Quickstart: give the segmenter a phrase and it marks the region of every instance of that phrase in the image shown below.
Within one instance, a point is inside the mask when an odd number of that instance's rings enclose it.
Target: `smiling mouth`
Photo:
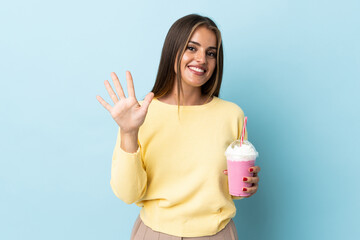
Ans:
[[[204,69],[192,66],[187,67],[195,73],[202,74],[206,72],[206,70]]]

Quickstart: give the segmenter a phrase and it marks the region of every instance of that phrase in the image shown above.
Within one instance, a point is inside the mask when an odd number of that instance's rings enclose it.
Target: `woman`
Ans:
[[[130,72],[126,73],[127,85],[129,97],[126,98],[116,73],[111,74],[119,99],[107,81],[105,81],[106,88],[114,104],[113,108],[98,95],[97,99],[109,111],[119,127],[118,135],[113,155],[110,184],[116,196],[129,204],[134,203],[142,208],[134,226],[130,239],[201,239],[206,236],[210,239],[238,239],[236,229],[233,220],[236,210],[233,200],[243,198],[231,196],[228,191],[225,152],[227,146],[234,140],[240,137],[244,115],[243,111],[235,104],[218,98],[222,78],[223,62],[223,51],[220,31],[212,20],[206,17],[193,14],[177,20],[169,30],[163,48],[156,81],[152,91],[140,103],[136,100],[133,82]],[[244,190],[253,195],[257,190],[259,166],[248,169],[255,175],[247,179],[254,186]]]

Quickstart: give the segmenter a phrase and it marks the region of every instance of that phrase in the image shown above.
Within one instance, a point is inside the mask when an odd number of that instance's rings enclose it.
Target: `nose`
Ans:
[[[199,63],[201,64],[205,64],[206,62],[206,53],[207,52],[203,51],[200,50],[196,52],[195,60]]]

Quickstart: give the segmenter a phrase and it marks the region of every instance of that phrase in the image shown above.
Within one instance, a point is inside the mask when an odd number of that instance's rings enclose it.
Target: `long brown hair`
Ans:
[[[190,14],[179,19],[172,25],[167,34],[162,51],[156,81],[151,91],[154,93],[154,97],[158,98],[165,95],[171,91],[174,85],[175,79],[176,80],[178,95],[178,108],[180,105],[180,93],[184,93],[182,91],[180,63],[191,36],[197,27],[201,26],[205,26],[216,34],[217,40],[217,55],[216,66],[212,75],[208,81],[203,85],[201,87],[201,93],[208,96],[208,99],[215,95],[218,98],[222,80],[223,66],[223,50],[221,34],[215,23],[210,18],[194,14]],[[176,67],[177,71],[176,75],[174,68],[175,62],[177,63]]]

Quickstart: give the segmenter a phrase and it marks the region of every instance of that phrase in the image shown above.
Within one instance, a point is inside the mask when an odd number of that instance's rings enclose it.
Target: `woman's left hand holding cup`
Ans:
[[[257,192],[258,188],[258,184],[259,180],[258,173],[259,173],[261,169],[259,166],[255,166],[250,168],[247,170],[251,173],[253,173],[253,177],[245,177],[244,176],[243,181],[247,183],[252,183],[252,187],[248,187],[243,189],[243,191],[248,193],[251,195],[247,196],[244,196],[244,198],[248,198],[255,194]],[[227,170],[225,170],[222,172],[226,175],[228,174]]]

